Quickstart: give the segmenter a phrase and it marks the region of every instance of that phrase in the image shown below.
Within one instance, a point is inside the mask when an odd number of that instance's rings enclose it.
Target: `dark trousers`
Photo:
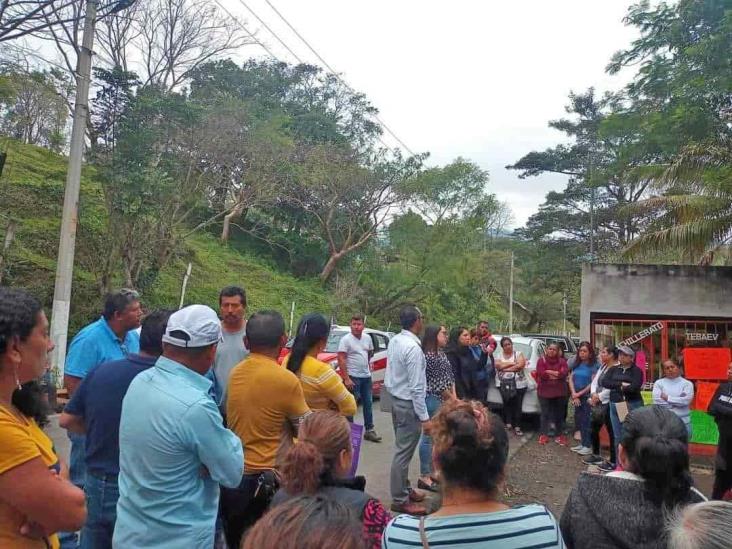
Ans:
[[[711,498],[714,500],[722,500],[726,492],[732,489],[732,470],[726,469],[715,469],[715,476]]]
[[[503,403],[504,420],[507,425],[511,425],[515,428],[520,426],[522,411],[522,402],[527,389],[526,388],[517,389],[516,395]]]
[[[362,404],[364,421],[364,427],[366,431],[373,430],[374,428],[372,406],[373,406],[372,387],[372,377],[360,377],[350,376],[354,384],[354,395],[358,401]]]
[[[221,510],[227,546],[231,548],[239,548],[242,536],[267,510],[268,502],[262,498],[255,500],[255,495],[259,482],[259,474],[245,475],[244,475],[239,486],[232,489],[221,486]]]
[[[592,442],[591,439],[590,406],[588,397],[585,395],[579,398],[580,405],[575,407],[575,423],[581,434],[581,442],[582,446],[589,448]]]
[[[566,397],[557,397],[547,398],[539,397],[541,415],[540,432],[545,435],[552,436],[557,436],[561,434],[564,428],[565,418],[565,412],[567,405],[567,401]]]
[[[80,549],[112,549],[112,540],[116,519],[116,506],[119,498],[118,475],[110,475],[98,474],[87,471],[84,488],[87,506],[87,520],[81,532]]]
[[[600,432],[602,427],[605,426],[609,437],[610,445],[610,463],[617,464],[616,458],[615,439],[613,431],[612,422],[610,417],[609,404],[599,404],[603,411],[602,414],[591,414],[591,428],[592,450],[594,454],[599,456],[601,452],[600,443]]]

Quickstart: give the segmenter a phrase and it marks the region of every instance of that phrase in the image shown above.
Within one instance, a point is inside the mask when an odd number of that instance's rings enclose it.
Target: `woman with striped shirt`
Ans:
[[[326,346],[330,330],[330,326],[327,320],[320,314],[312,313],[306,315],[300,320],[291,353],[283,360],[283,365],[300,378],[306,403],[311,410],[335,410],[346,416],[353,416],[357,410],[355,398],[346,388],[341,378],[331,366],[317,359],[318,354],[322,353]]]
[[[531,547],[565,548],[556,519],[545,506],[536,504],[510,507],[499,501],[500,487],[504,480],[508,451],[508,438],[501,420],[479,403],[456,400],[444,402],[432,421],[431,431],[434,461],[443,489],[442,507],[435,514],[420,518],[407,515],[402,515],[392,520],[385,530],[382,542],[382,549],[402,549],[418,547],[445,547],[465,549],[523,549]]]

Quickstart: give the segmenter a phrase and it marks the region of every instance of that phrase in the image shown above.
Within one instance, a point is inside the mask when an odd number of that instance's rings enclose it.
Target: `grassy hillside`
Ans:
[[[4,237],[8,219],[17,220],[18,227],[5,264],[2,284],[11,286],[24,287],[43,300],[50,315],[51,308],[66,168],[66,158],[43,149],[0,138],[0,151],[8,151],[8,157],[0,183],[0,239]],[[215,307],[219,288],[229,284],[244,285],[248,294],[250,311],[263,308],[278,309],[288,320],[292,301],[296,302],[296,318],[307,311],[319,311],[328,314],[332,306],[329,296],[315,280],[302,280],[279,272],[257,257],[242,254],[227,246],[221,245],[215,237],[204,233],[191,237],[186,244],[186,250],[164,270],[142,299],[147,307],[178,307],[182,280],[189,260],[193,265],[185,302],[208,304]],[[99,314],[101,299],[93,267],[104,250],[95,248],[95,235],[104,224],[106,215],[101,188],[95,180],[94,169],[86,168],[82,178],[71,314],[71,331],[75,331]]]

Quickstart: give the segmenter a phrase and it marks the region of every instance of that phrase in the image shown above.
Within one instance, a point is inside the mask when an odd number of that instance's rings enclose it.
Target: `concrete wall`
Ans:
[[[585,263],[582,269],[580,331],[582,339],[590,339],[590,315],[597,312],[626,314],[687,316],[702,317],[732,317],[732,267],[715,267],[659,265],[591,264]]]

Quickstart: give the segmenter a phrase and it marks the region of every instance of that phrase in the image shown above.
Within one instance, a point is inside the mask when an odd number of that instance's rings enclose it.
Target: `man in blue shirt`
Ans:
[[[238,486],[243,474],[244,457],[240,438],[223,426],[223,420],[216,404],[209,394],[211,383],[205,376],[214,361],[217,345],[221,338],[221,326],[216,313],[206,305],[192,305],[170,315],[163,341],[163,354],[153,367],[137,375],[132,382],[123,401],[119,438],[120,452],[119,497],[113,543],[118,548],[136,548],[177,549],[181,547],[208,549],[214,546],[214,535],[219,497],[219,484],[231,488]]]
[[[140,354],[131,354],[125,359],[104,363],[91,370],[81,383],[59,419],[60,426],[74,433],[86,435],[86,463],[87,474],[84,488],[87,502],[87,520],[82,531],[80,545],[82,549],[99,549],[111,547],[115,521],[118,496],[119,450],[119,428],[123,399],[132,380],[140,373],[152,367],[162,352],[162,339],[171,311],[155,311],[144,319],[140,336]]]
[[[70,344],[64,367],[64,384],[71,398],[84,377],[95,367],[106,362],[123,359],[129,354],[139,352],[139,334],[135,331],[140,325],[142,311],[138,294],[135,290],[123,289],[106,296],[102,317],[79,331]],[[70,481],[83,490],[86,478],[84,435],[69,431],[71,446],[69,465]],[[64,549],[72,549],[77,546],[75,533],[60,533],[61,544]]]

